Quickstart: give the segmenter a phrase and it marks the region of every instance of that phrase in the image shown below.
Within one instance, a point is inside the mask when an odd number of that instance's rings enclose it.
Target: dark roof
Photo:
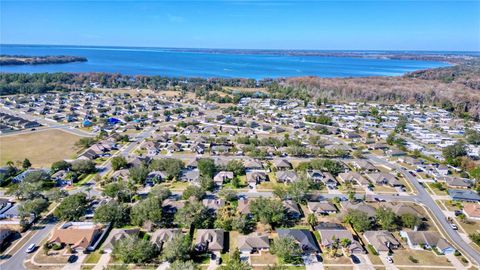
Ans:
[[[480,195],[477,194],[477,193],[470,190],[458,190],[450,189],[449,188],[448,193],[452,199],[456,200],[473,201],[480,201]]]
[[[319,252],[320,250],[312,234],[309,230],[301,229],[278,229],[277,232],[280,238],[289,237],[290,237],[297,241],[300,245],[304,251],[307,250],[311,250]]]

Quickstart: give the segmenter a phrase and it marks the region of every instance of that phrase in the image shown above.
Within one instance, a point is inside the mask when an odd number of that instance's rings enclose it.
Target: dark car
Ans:
[[[359,258],[353,255],[350,256],[353,263],[356,264],[360,264],[361,262]]]
[[[77,255],[71,255],[68,259],[68,263],[73,263],[77,261],[78,257]]]

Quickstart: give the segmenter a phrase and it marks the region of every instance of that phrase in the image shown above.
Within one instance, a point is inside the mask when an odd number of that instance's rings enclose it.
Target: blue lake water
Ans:
[[[133,75],[151,75],[197,77],[233,77],[252,78],[256,79],[313,75],[323,77],[352,77],[375,76],[397,76],[412,71],[437,67],[448,66],[447,63],[430,61],[378,59],[316,56],[295,56],[273,55],[221,53],[191,52],[182,52],[160,48],[103,47],[32,45],[0,45],[0,53],[11,55],[61,55],[82,56],[87,58],[89,62],[79,62],[63,64],[30,65],[14,66],[0,66],[0,72],[22,72],[26,73],[49,72],[102,72],[119,73]]]

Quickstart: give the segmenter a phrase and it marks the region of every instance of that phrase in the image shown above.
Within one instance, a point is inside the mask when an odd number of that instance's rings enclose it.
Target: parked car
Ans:
[[[351,255],[350,257],[353,263],[356,264],[360,264],[361,262],[359,258],[354,255]]]
[[[387,256],[386,259],[389,263],[393,263],[393,260],[391,256]]]
[[[26,250],[26,253],[31,253],[35,250],[36,246],[36,245],[32,243],[32,244],[29,245]]]
[[[456,224],[452,223],[450,223],[451,228],[454,230],[458,230],[458,228]]]

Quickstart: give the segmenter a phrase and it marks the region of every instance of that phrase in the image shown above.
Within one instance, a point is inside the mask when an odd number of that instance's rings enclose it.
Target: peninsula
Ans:
[[[87,58],[83,57],[73,56],[57,55],[59,56],[36,56],[14,55],[0,55],[0,66],[9,65],[28,65],[51,64],[59,64],[75,62],[86,62]]]

